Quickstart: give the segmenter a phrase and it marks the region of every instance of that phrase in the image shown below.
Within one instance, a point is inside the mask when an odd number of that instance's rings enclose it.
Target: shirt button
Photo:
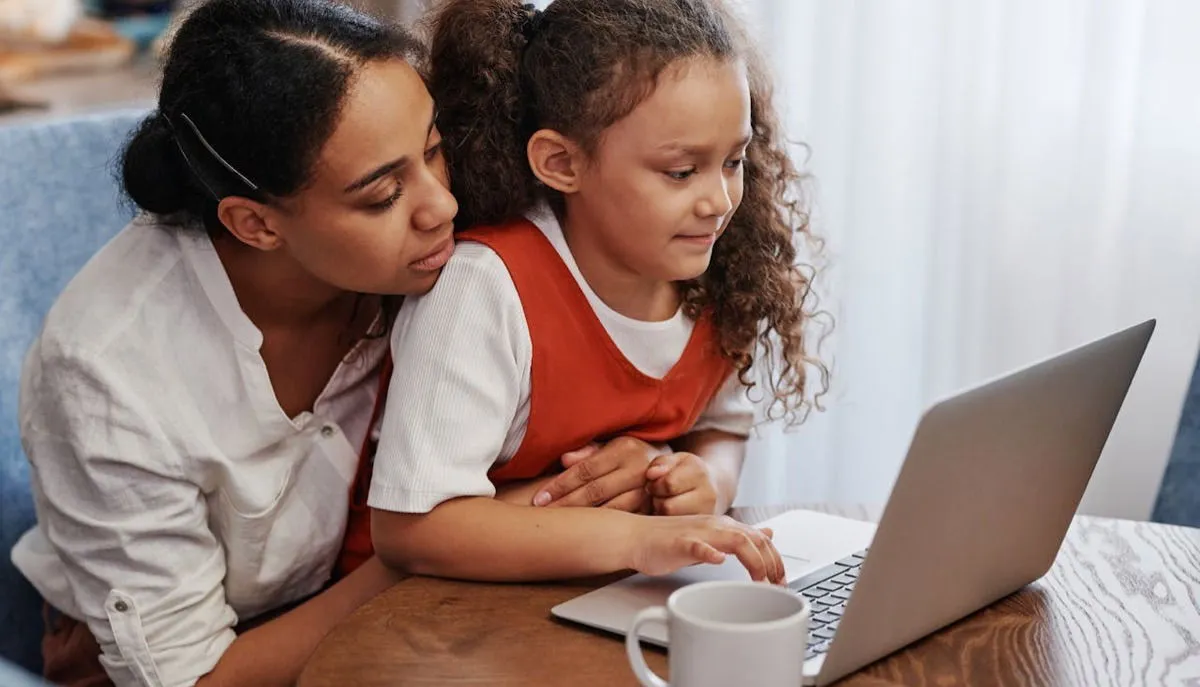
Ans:
[[[320,431],[321,436],[325,438],[330,438],[335,434],[336,430],[332,425],[324,425]]]
[[[119,600],[114,603],[114,608],[117,612],[124,613],[129,610],[128,604],[124,600]]]

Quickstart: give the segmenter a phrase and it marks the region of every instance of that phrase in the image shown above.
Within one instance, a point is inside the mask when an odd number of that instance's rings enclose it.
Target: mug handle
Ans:
[[[668,683],[650,669],[645,660],[640,643],[640,627],[650,622],[658,622],[667,627],[670,616],[666,608],[661,606],[643,609],[633,620],[626,636],[626,650],[633,671],[643,687],[669,687]]]

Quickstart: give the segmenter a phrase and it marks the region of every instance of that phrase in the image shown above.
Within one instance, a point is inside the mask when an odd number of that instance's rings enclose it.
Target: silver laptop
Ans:
[[[814,512],[791,511],[769,521],[788,572],[789,588],[811,600],[813,611],[809,646],[796,648],[805,654],[805,684],[828,684],[1014,592],[1045,574],[1055,559],[1153,332],[1155,321],[1150,320],[937,403],[922,416],[878,526]],[[719,566],[695,566],[662,578],[636,575],[568,601],[551,610],[556,617],[623,635],[637,611],[661,603],[679,586],[706,579],[746,579],[747,573],[732,559]],[[664,630],[653,625],[645,627],[646,641],[666,647]]]

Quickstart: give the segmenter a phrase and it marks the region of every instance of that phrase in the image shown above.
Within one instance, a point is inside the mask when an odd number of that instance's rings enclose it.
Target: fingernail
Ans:
[[[547,492],[543,491],[536,494],[533,500],[534,506],[544,506],[551,502],[551,495]]]

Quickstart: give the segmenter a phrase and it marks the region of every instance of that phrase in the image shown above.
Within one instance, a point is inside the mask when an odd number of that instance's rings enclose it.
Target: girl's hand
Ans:
[[[710,467],[702,458],[690,453],[674,453],[655,458],[646,470],[647,490],[651,496],[653,512],[658,515],[670,515],[715,514],[719,498],[718,489]]]
[[[649,517],[639,519],[631,540],[631,569],[650,575],[662,575],[699,563],[719,564],[725,560],[726,555],[735,555],[747,570],[753,580],[781,584],[785,583],[785,571],[782,559],[772,542],[773,532],[768,528],[761,529],[746,525],[726,516],[694,515],[669,518]]]
[[[546,484],[533,498],[533,505],[549,507],[587,506],[611,508],[632,512],[647,512],[650,505],[650,497],[646,490],[646,472],[648,463],[662,452],[655,447],[632,437],[620,437],[601,447],[592,445],[564,455],[561,460],[565,470]]]

